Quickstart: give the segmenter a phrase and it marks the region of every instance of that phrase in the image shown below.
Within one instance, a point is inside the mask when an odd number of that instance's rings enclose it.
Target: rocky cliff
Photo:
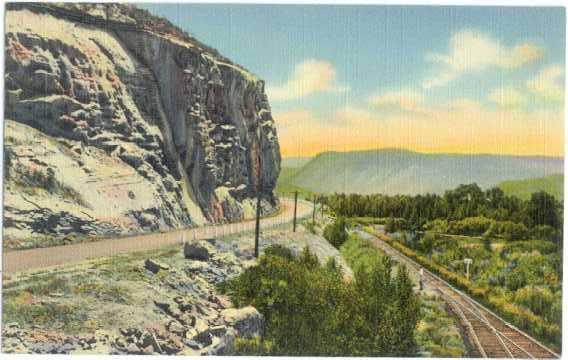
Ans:
[[[6,66],[5,79],[5,238],[9,244],[36,237],[71,235],[103,236],[177,228],[201,223],[240,219],[254,215],[258,173],[261,179],[264,212],[270,212],[278,204],[273,192],[280,168],[280,155],[275,126],[264,90],[264,82],[166,21],[129,5],[105,4],[46,4],[21,3],[7,5],[5,43]]]

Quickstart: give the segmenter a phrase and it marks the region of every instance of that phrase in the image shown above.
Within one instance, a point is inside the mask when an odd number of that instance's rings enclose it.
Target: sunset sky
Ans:
[[[342,151],[394,147],[426,152],[480,153],[563,156],[563,142],[565,14],[563,8],[435,7],[355,6],[146,4],[141,6],[168,19],[265,80],[277,127],[283,156],[306,156],[329,150]]]

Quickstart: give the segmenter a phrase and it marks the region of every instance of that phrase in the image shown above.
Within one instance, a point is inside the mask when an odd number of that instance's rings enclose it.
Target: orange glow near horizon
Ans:
[[[341,111],[330,119],[321,119],[304,110],[286,112],[274,114],[278,130],[282,157],[305,156],[313,156],[326,151],[353,151],[386,148],[397,148],[426,153],[495,154],[501,155],[544,156],[564,157],[564,127],[563,110],[534,112],[489,110],[476,105],[466,104],[460,108],[439,110],[422,117],[407,118],[399,116],[379,118],[372,114],[352,109]]]

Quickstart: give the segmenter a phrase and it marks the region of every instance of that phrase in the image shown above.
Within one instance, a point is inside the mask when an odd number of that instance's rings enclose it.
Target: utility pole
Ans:
[[[295,191],[294,204],[294,209],[293,226],[293,232],[297,231],[296,230],[296,225],[297,209],[298,191]]]
[[[258,258],[259,256],[259,246],[260,224],[262,187],[261,155],[261,148],[262,144],[261,142],[262,130],[258,124],[257,127],[258,134],[257,132],[258,144],[257,167],[257,206],[256,213],[255,236],[255,250],[254,248],[255,257]]]

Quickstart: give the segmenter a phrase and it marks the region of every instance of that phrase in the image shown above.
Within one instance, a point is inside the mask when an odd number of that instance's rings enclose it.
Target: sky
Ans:
[[[266,81],[266,90],[276,123],[283,156],[312,156],[324,151],[345,151],[384,148],[400,148],[423,152],[446,153],[479,153],[558,156],[564,155],[565,11],[558,7],[485,7],[338,5],[149,4],[139,4],[153,13],[164,17]]]

